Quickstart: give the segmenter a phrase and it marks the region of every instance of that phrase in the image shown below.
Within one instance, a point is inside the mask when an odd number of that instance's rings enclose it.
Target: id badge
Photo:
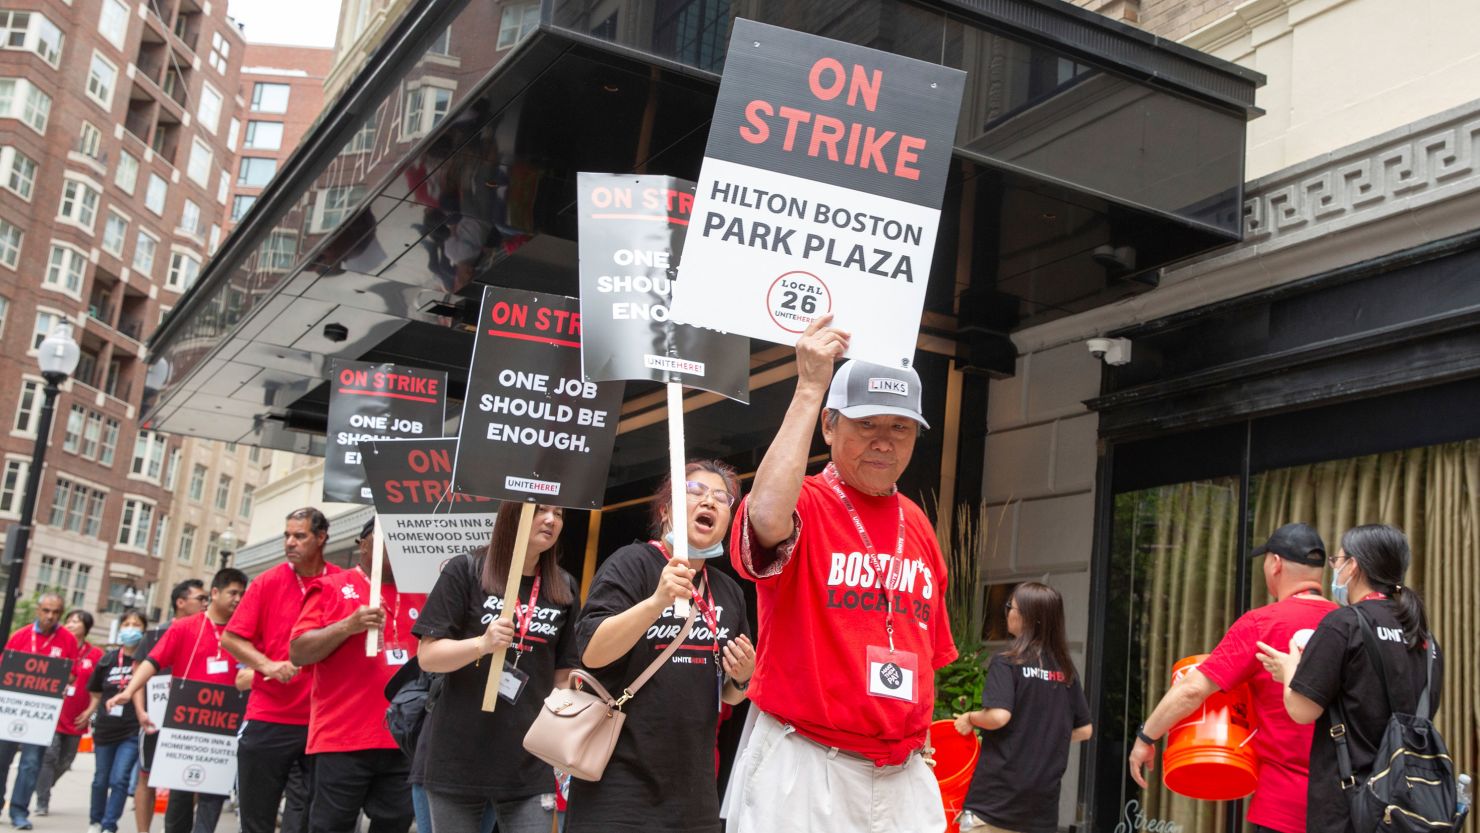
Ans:
[[[65,692],[65,696],[70,697],[74,696],[76,690],[75,685],[67,685]]]
[[[120,705],[109,708],[108,713],[111,717],[122,717],[124,708],[123,705]]]
[[[385,661],[388,666],[396,667],[403,666],[409,661],[409,652],[405,649],[386,649],[384,652]]]
[[[917,656],[912,652],[897,650],[892,652],[885,646],[868,646],[866,655],[867,664],[867,693],[872,696],[896,699],[912,703],[918,701],[917,678]]]
[[[499,696],[511,704],[516,703],[523,690],[528,679],[528,675],[506,661],[499,687]]]
[[[229,672],[229,664],[227,660],[223,659],[208,659],[207,666],[207,673],[212,675],[219,674],[223,674]]]

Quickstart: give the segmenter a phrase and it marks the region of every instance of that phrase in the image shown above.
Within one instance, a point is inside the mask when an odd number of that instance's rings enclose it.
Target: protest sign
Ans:
[[[622,382],[585,382],[580,365],[581,318],[576,298],[495,287],[485,287],[471,361],[453,473],[454,491],[506,500],[525,501],[588,509],[601,507],[616,430],[623,388]]]
[[[238,691],[232,686],[179,679],[172,683],[150,773],[149,786],[218,795],[229,795],[236,776],[238,731],[241,727],[248,693]]]
[[[0,658],[0,739],[29,745],[50,746],[68,686],[71,681],[71,660],[6,650]]]
[[[837,326],[852,333],[848,357],[893,366],[911,366],[924,301],[965,77],[960,70],[743,19],[735,21],[674,291],[672,311],[674,320],[791,345],[816,317],[832,312]]]
[[[470,550],[486,547],[490,539],[499,502],[490,498],[453,492],[451,482],[457,439],[370,441],[361,446],[362,460],[375,500],[377,516],[398,590],[407,593],[430,593],[445,562]]]
[[[445,415],[446,373],[412,367],[336,360],[331,362],[329,406],[323,496],[325,500],[368,504],[373,502],[359,459],[358,443],[374,439],[442,437]]]
[[[633,379],[680,383],[744,402],[749,400],[749,343],[747,338],[672,322],[669,315],[671,288],[693,201],[693,183],[673,177],[580,173],[578,179],[579,235],[582,365],[586,380],[601,381]]]
[[[163,725],[164,721],[169,694],[172,675],[154,675],[146,682],[146,712],[151,722],[157,727]]]

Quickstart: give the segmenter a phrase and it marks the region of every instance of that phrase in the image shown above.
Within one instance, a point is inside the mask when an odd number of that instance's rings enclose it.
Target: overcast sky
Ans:
[[[228,14],[243,24],[248,42],[311,46],[333,47],[341,0],[228,0]]]

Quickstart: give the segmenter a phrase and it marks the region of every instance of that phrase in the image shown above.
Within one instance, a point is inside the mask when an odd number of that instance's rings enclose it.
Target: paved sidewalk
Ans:
[[[63,775],[53,787],[49,816],[42,817],[35,814],[33,798],[31,819],[37,833],[86,833],[89,823],[89,808],[95,759],[91,753],[79,753],[70,771]],[[228,808],[223,810],[216,833],[239,833],[238,816]],[[133,802],[131,798],[126,805],[124,815],[119,824],[119,833],[139,833],[134,819]],[[151,829],[155,833],[163,831],[164,813],[156,813]],[[13,830],[6,815],[0,823],[0,833]],[[8,776],[13,781],[14,771],[13,766]]]

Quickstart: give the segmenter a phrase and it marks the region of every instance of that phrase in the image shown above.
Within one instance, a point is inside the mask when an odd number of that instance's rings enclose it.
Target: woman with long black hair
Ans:
[[[542,504],[536,508],[513,622],[500,617],[521,510],[519,503],[506,503],[499,509],[490,543],[478,559],[460,557],[447,561],[412,631],[421,639],[417,656],[422,670],[445,674],[443,688],[423,730],[422,784],[429,800],[433,826],[437,833],[480,833],[490,806],[501,833],[549,833],[554,816],[554,773],[550,766],[525,752],[522,741],[546,697],[576,663],[572,626],[578,604],[577,581],[559,566],[556,544],[563,527],[563,509]],[[481,710],[490,659],[510,645],[498,706],[492,713]]]
[[[1067,764],[1070,743],[1087,741],[1092,734],[1088,705],[1068,650],[1063,602],[1059,591],[1042,583],[1028,582],[1018,585],[1006,606],[1008,632],[1015,638],[1009,649],[993,656],[987,670],[982,709],[956,716],[955,727],[963,736],[982,728],[982,748],[959,821],[961,833],[997,833],[1001,831],[1048,833],[1058,830],[1058,809],[1061,780]]]
[[[609,692],[622,692],[679,637],[690,614],[694,624],[677,651],[624,706],[626,721],[601,781],[572,780],[566,823],[568,833],[718,833],[721,827],[715,764],[716,732],[722,703],[736,704],[745,699],[755,660],[744,596],[737,582],[717,568],[705,567],[708,559],[721,555],[739,493],[735,470],[720,461],[700,460],[686,464],[687,530],[673,530],[669,516],[670,486],[666,478],[652,497],[654,539],[625,546],[610,555],[597,573],[576,629],[583,663]],[[674,534],[687,535],[688,561],[672,557]],[[690,602],[691,611],[674,608],[677,601]]]
[[[1274,679],[1285,684],[1284,701],[1289,716],[1298,724],[1316,723],[1310,757],[1306,830],[1321,833],[1339,833],[1353,830],[1348,799],[1339,775],[1336,743],[1331,734],[1334,709],[1344,715],[1346,745],[1358,784],[1370,775],[1390,716],[1395,712],[1415,715],[1426,683],[1429,687],[1429,718],[1437,712],[1442,688],[1443,656],[1428,629],[1426,609],[1419,593],[1403,583],[1412,558],[1407,536],[1394,526],[1376,524],[1353,527],[1342,536],[1339,552],[1330,558],[1332,599],[1343,605],[1325,616],[1302,650],[1294,639],[1286,652],[1259,642],[1260,659]],[[1376,635],[1383,675],[1370,659],[1359,618],[1365,618]],[[1432,653],[1432,679],[1427,673]]]

